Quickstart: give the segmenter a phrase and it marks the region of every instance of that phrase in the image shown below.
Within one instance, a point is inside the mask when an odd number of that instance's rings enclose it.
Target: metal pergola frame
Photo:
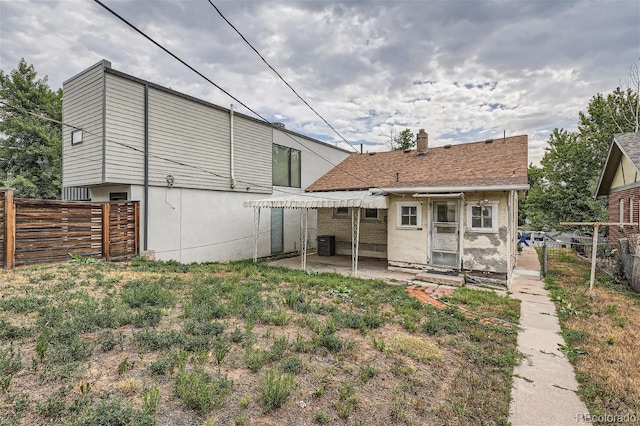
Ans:
[[[357,277],[361,210],[365,208],[388,209],[389,205],[388,198],[383,194],[373,194],[368,191],[338,191],[334,192],[303,193],[284,197],[276,197],[265,199],[248,201],[244,203],[244,207],[252,207],[254,211],[254,219],[253,236],[254,244],[253,261],[257,263],[258,255],[258,249],[261,208],[283,208],[300,210],[301,242],[301,268],[306,271],[308,236],[308,213],[310,209],[347,207],[352,208],[352,275]]]

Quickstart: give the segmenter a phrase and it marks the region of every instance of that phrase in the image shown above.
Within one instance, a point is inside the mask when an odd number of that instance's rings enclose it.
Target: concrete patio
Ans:
[[[367,257],[360,257],[358,261],[358,278],[380,279],[389,282],[398,282],[414,284],[458,287],[464,285],[464,277],[460,275],[435,274],[420,270],[389,270],[387,266],[387,260],[383,259]],[[315,254],[308,254],[305,269],[320,272],[333,272],[348,276],[352,276],[351,256],[340,255],[322,256]],[[284,266],[293,269],[302,269],[302,262],[300,256],[281,259],[270,262],[273,266]]]
[[[398,271],[391,271],[387,269],[387,263],[386,259],[382,259],[366,257],[360,257],[358,261],[358,278],[366,278],[381,279],[387,281],[402,281],[404,282],[414,280],[416,276],[420,271],[413,273]],[[328,256],[320,256],[316,254],[308,254],[306,264],[308,270],[320,272],[332,272],[339,273],[346,276],[351,276],[352,267],[351,264],[351,256],[338,255]],[[302,269],[302,263],[300,255],[293,257],[281,259],[270,262],[271,265],[278,266],[284,266],[293,269]]]

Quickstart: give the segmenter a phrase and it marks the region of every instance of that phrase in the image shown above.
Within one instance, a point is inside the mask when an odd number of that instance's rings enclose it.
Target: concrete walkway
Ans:
[[[554,304],[550,299],[540,278],[540,266],[535,248],[525,247],[518,257],[518,265],[515,269],[511,289],[513,297],[521,300],[521,315],[520,322],[522,329],[518,336],[518,350],[526,355],[524,361],[515,368],[509,419],[513,426],[589,424],[584,420],[588,415],[588,410],[576,393],[578,387],[573,368],[563,353],[559,351],[558,344],[564,344]]]

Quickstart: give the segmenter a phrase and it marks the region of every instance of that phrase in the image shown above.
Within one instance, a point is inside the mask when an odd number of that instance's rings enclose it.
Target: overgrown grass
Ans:
[[[369,424],[472,424],[481,417],[486,424],[499,424],[508,414],[510,377],[515,359],[515,328],[481,324],[456,307],[517,323],[518,302],[466,289],[457,290],[447,300],[453,306],[443,310],[427,306],[407,294],[403,286],[341,276],[291,270],[248,262],[182,265],[176,262],[153,262],[136,259],[129,264],[83,263],[38,266],[3,273],[0,283],[0,372],[5,381],[0,396],[0,418],[19,424],[171,424],[178,415],[188,424],[276,424],[350,422],[357,420]],[[622,312],[612,309],[602,311],[613,319]],[[301,409],[302,405],[313,403],[313,409]]]
[[[640,373],[637,368],[637,354],[640,349],[640,343],[634,333],[640,326],[640,296],[623,285],[614,284],[609,275],[597,274],[593,301],[589,297],[590,265],[577,258],[571,251],[566,250],[549,257],[549,269],[544,283],[556,305],[565,343],[560,348],[573,364],[579,384],[579,394],[593,415],[623,416],[640,413]]]

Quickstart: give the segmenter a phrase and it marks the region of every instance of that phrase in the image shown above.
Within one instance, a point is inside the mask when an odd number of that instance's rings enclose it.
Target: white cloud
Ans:
[[[355,146],[366,141],[368,151],[389,149],[389,124],[416,131],[424,127],[435,145],[524,133],[529,135],[531,161],[540,161],[549,132],[556,127],[575,128],[578,112],[585,109],[591,96],[613,90],[625,78],[629,65],[638,60],[640,35],[640,5],[636,0],[613,2],[547,2],[531,1],[419,2],[251,1],[217,2],[219,8],[306,100]],[[63,81],[103,58],[112,61],[113,68],[224,106],[234,103],[237,111],[249,112],[147,41],[93,2],[72,0],[64,1],[0,1],[0,62],[2,70],[9,73],[23,56],[42,75],[48,75],[52,88],[60,87]],[[289,129],[335,142],[340,138],[301,103],[214,11],[207,2],[107,1],[108,5],[256,111],[271,119],[285,121]]]

